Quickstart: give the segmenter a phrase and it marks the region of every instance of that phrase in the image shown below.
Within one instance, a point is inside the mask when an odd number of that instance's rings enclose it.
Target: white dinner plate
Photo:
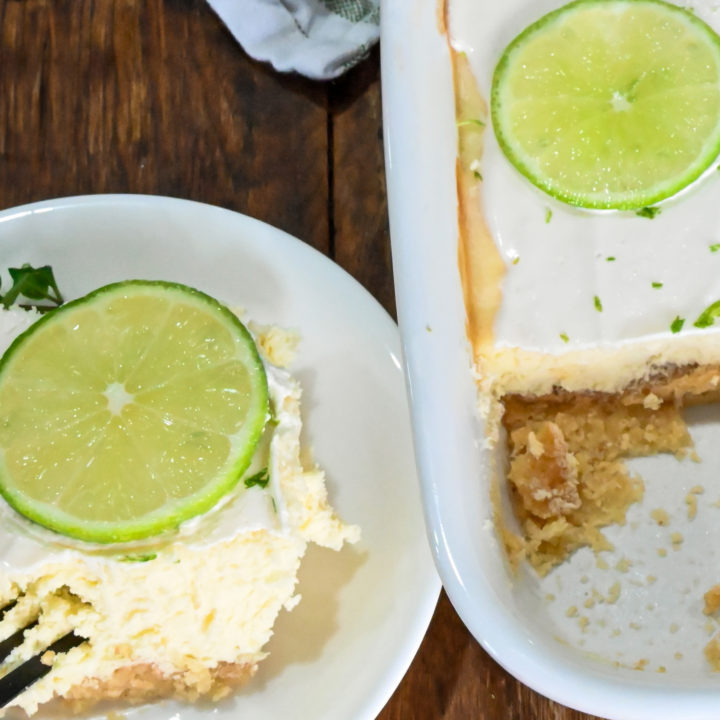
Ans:
[[[361,526],[362,541],[337,553],[311,545],[299,573],[300,604],[290,613],[282,611],[267,649],[270,653],[249,685],[216,706],[193,706],[169,702],[147,705],[126,713],[141,720],[219,718],[331,720],[374,718],[392,694],[412,661],[432,616],[440,586],[427,544],[415,470],[397,327],[376,301],[343,270],[307,245],[270,226],[237,213],[197,203],[160,197],[112,195],[51,200],[0,212],[0,269],[4,288],[8,288],[8,266],[51,264],[61,291],[70,299],[110,282],[134,278],[176,281],[192,285],[235,307],[243,307],[254,321],[297,329],[302,337],[299,355],[291,370],[304,386],[305,442],[327,474],[330,499],[344,520]]]

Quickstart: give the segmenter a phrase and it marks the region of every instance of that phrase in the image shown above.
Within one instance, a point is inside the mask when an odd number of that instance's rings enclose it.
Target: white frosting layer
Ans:
[[[269,467],[270,481],[265,489],[256,486],[246,489],[242,481],[209,512],[186,521],[174,532],[146,540],[126,544],[96,545],[80,542],[58,535],[24,519],[0,498],[0,570],[30,572],[33,567],[53,562],[69,562],[80,556],[91,562],[105,563],[120,556],[146,555],[157,552],[181,539],[188,547],[205,547],[230,540],[250,531],[264,529],[279,534],[288,534],[287,515],[278,477],[277,456],[287,443],[286,438],[290,437],[297,445],[300,417],[285,410],[285,399],[296,391],[296,383],[286,371],[266,363],[269,392],[276,422],[268,424],[246,476],[253,474],[264,467]],[[0,311],[0,356],[15,338],[39,317],[36,313],[13,308]]]
[[[693,328],[693,323],[707,306],[720,299],[720,250],[712,253],[710,246],[720,242],[720,174],[714,166],[695,185],[661,205],[661,213],[652,220],[631,213],[582,211],[556,201],[533,186],[506,159],[498,145],[488,119],[484,155],[477,166],[482,175],[484,210],[491,232],[508,268],[504,283],[502,305],[495,323],[496,345],[552,353],[642,339],[652,336],[669,339],[671,345],[690,334],[716,334],[720,327],[701,330]],[[494,68],[507,44],[524,28],[545,13],[565,4],[557,0],[507,0],[501,3],[487,3],[476,0],[450,0],[449,24],[452,46],[468,55],[481,95],[488,100]],[[713,0],[699,0],[691,4],[699,16],[720,32],[720,15]],[[670,325],[677,316],[685,319],[684,329],[677,335],[670,333]],[[596,295],[602,304],[601,313],[595,306]]]

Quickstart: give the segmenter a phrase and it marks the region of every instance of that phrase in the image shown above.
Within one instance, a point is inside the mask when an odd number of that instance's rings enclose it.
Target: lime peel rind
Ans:
[[[79,307],[84,307],[95,299],[139,288],[148,290],[169,291],[190,299],[196,304],[219,314],[236,335],[239,345],[247,355],[246,364],[253,379],[255,395],[246,423],[238,435],[241,448],[234,448],[219,473],[197,491],[175,502],[169,503],[137,519],[118,523],[80,519],[65,512],[51,504],[32,498],[10,486],[4,451],[0,449],[0,495],[18,512],[30,520],[55,532],[83,541],[102,544],[126,542],[148,538],[176,528],[184,521],[208,511],[237,485],[242,475],[249,466],[269,415],[269,405],[267,379],[263,364],[251,335],[235,314],[212,297],[198,290],[176,283],[161,281],[130,280],[105,286],[49,312],[14,339],[0,360],[0,388],[25,342],[45,326],[55,323]]]

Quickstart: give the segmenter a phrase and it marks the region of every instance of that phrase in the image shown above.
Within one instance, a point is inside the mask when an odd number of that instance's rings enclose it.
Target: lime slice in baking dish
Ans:
[[[676,193],[698,178],[713,162],[720,151],[720,37],[693,13],[662,0],[577,0],[546,15],[526,29],[509,44],[495,69],[491,95],[492,120],[498,141],[507,157],[531,182],[559,200],[586,208],[636,209],[652,205]]]
[[[156,281],[130,281],[105,286],[42,317],[12,343],[0,361],[0,493],[15,510],[48,529],[82,540],[102,543],[126,541],[155,535],[209,509],[234,486],[250,462],[268,415],[267,377],[251,335],[232,312],[207,295],[183,285]]]

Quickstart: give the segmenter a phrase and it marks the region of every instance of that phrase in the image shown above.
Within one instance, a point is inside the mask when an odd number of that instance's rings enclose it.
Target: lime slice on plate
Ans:
[[[503,54],[494,72],[491,99],[493,124],[500,145],[511,162],[535,185],[564,202],[587,208],[635,209],[652,205],[680,191],[703,173],[720,153],[720,37],[693,13],[661,0],[578,0],[542,17],[513,40]]]
[[[11,506],[31,520],[54,531],[83,540],[103,543],[125,541],[152,536],[212,507],[235,484],[250,462],[268,415],[267,378],[252,337],[235,315],[209,296],[183,285],[163,282],[132,281],[106,286],[45,315],[14,341],[0,361],[0,493]]]

